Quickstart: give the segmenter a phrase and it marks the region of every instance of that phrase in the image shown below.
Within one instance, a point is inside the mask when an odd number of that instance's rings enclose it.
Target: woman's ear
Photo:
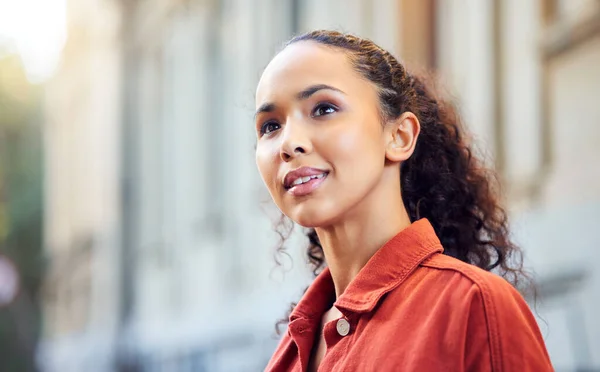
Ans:
[[[384,130],[384,133],[386,141],[386,159],[392,162],[401,162],[407,160],[412,154],[416,145],[417,139],[420,132],[420,122],[414,113],[410,112],[404,112],[401,116],[394,120],[387,123]]]

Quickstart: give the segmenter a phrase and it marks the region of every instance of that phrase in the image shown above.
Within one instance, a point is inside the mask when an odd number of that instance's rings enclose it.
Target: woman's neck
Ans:
[[[333,279],[337,299],[342,294],[350,283],[378,249],[411,223],[398,187],[393,185],[386,187],[378,187],[348,213],[346,218],[333,225],[316,229],[324,252],[325,258]]]

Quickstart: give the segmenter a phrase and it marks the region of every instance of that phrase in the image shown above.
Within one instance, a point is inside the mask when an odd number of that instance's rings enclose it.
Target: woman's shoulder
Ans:
[[[474,288],[485,298],[489,300],[498,300],[515,298],[524,301],[523,297],[515,288],[515,287],[504,278],[492,272],[484,270],[474,265],[466,263],[453,257],[443,254],[435,254],[421,264],[422,267],[428,268],[443,277],[458,277],[460,282],[466,285],[457,286],[456,289],[463,288],[472,290]]]
[[[483,308],[488,314],[499,313],[518,315],[525,314],[533,319],[528,303],[519,291],[503,277],[495,273],[484,270],[474,265],[466,263],[448,255],[440,254],[436,254],[421,264],[422,267],[430,270],[434,276],[452,283],[453,292],[463,292],[479,298],[479,302]],[[496,321],[502,321],[502,318],[497,318]]]
[[[494,370],[518,370],[524,361],[530,367],[519,369],[525,371],[544,371],[552,369],[542,336],[535,318],[523,296],[503,277],[446,255],[436,254],[421,264],[422,268],[427,270],[433,282],[449,284],[440,294],[452,298],[452,304],[463,305],[463,314],[468,314],[469,334],[466,342],[486,340]],[[455,310],[461,313],[460,308]]]

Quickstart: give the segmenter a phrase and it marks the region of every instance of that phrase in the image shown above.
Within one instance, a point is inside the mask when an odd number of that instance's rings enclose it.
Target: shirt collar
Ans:
[[[422,262],[435,253],[444,251],[433,228],[427,219],[420,219],[401,231],[378,250],[370,259],[334,304],[339,309],[344,313],[350,312],[361,313],[372,311],[375,306],[384,295],[400,285]],[[311,318],[320,317],[331,305],[335,297],[335,290],[329,269],[325,268],[317,277],[295,308],[290,316],[290,321],[300,318]]]

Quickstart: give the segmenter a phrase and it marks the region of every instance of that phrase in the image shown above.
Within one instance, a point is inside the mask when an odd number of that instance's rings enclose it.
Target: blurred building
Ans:
[[[254,165],[253,93],[261,72],[281,44],[293,34],[315,28],[336,28],[373,39],[411,65],[438,69],[458,103],[481,148],[502,173],[518,240],[525,247],[529,263],[538,273],[541,286],[537,309],[545,321],[540,323],[556,368],[600,367],[600,327],[593,310],[600,305],[600,273],[590,263],[597,261],[600,238],[593,230],[600,222],[600,171],[595,162],[600,159],[600,105],[600,2],[596,0],[479,1],[344,0],[207,0],[151,1],[69,0],[69,34],[61,69],[46,90],[46,206],[45,247],[50,266],[45,290],[44,331],[37,361],[44,371],[162,370],[167,371],[255,371],[263,368],[277,342],[272,327],[310,279],[300,250],[291,251],[294,267],[286,273],[273,262],[277,236],[269,231],[275,212]],[[289,246],[300,246],[296,235]]]

